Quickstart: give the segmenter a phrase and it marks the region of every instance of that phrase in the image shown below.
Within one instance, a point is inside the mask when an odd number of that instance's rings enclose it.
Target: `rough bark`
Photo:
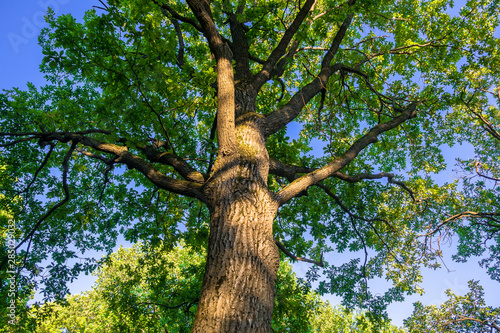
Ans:
[[[269,166],[269,158],[262,133],[263,117],[252,113],[247,113],[236,120],[237,152],[232,159],[225,158],[223,163],[219,165],[203,189],[208,198],[211,216],[209,241],[206,267],[198,310],[192,332],[271,332],[271,320],[273,308],[276,273],[279,265],[279,253],[273,239],[272,226],[278,205],[272,193],[267,190],[267,178]]]

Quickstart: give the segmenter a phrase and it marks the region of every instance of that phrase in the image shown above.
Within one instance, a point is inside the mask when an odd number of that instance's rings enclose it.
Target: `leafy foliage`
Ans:
[[[443,303],[439,306],[424,306],[419,302],[415,303],[415,308],[411,317],[405,320],[405,326],[412,332],[438,332],[442,333],[447,332],[493,332],[493,329],[500,330],[500,309],[490,307],[485,305],[483,288],[478,283],[478,281],[469,281],[470,292],[463,296],[455,295],[451,290],[447,290],[448,300]]]
[[[32,308],[30,314],[36,324],[35,331],[47,333],[58,332],[65,329],[71,332],[83,330],[90,332],[112,331],[117,332],[165,332],[189,332],[193,320],[201,286],[204,263],[204,255],[196,253],[186,247],[176,247],[167,252],[160,247],[148,250],[139,244],[130,249],[122,248],[110,255],[96,273],[98,278],[92,290],[81,294],[67,297],[64,304],[47,303],[40,307]],[[319,296],[297,280],[288,262],[284,261],[279,269],[273,320],[273,332],[334,332],[340,330],[347,332],[398,332],[396,327],[384,322],[374,322],[365,314],[354,314],[342,308],[333,308],[320,300]]]
[[[2,205],[16,222],[18,288],[28,295],[33,288],[42,290],[47,300],[62,299],[68,293],[65,283],[98,267],[91,250],[111,252],[119,234],[129,241],[171,250],[180,241],[199,254],[207,248],[210,216],[209,194],[205,193],[228,152],[221,138],[234,134],[235,124],[225,134],[217,124],[254,111],[267,147],[264,186],[281,207],[274,221],[272,236],[298,257],[325,264],[323,271],[313,266],[308,274],[309,283],[320,279],[319,292],[342,295],[346,306],[366,308],[381,314],[389,302],[403,300],[405,295],[422,292],[420,266],[438,267],[441,254],[436,243],[453,236],[459,239],[458,261],[489,251],[482,263],[498,281],[500,262],[498,182],[499,176],[499,67],[498,30],[500,10],[499,0],[469,0],[459,9],[451,0],[353,1],[252,1],[213,1],[199,14],[193,7],[201,1],[109,0],[104,9],[89,10],[81,22],[69,15],[57,16],[50,10],[47,16],[48,26],[38,38],[45,56],[40,67],[48,82],[42,87],[13,88],[0,95]],[[476,159],[462,161],[463,181],[438,185],[432,176],[446,168],[441,148],[467,142],[475,146]],[[222,58],[220,47],[230,49],[234,80],[218,86],[225,73],[217,66]],[[388,278],[394,286],[377,296],[369,290],[369,279]],[[224,114],[222,89],[234,89],[235,110]],[[335,258],[346,251],[357,256],[346,263],[337,263]],[[312,155],[312,145],[322,145],[325,153]],[[5,270],[5,247],[2,243],[0,269]],[[288,135],[286,126],[298,128],[298,135]],[[127,295],[137,301],[142,295]],[[2,217],[2,232],[7,221]]]

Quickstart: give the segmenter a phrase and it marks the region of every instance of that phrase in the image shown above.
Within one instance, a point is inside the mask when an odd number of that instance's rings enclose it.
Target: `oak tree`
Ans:
[[[347,306],[361,306],[378,313],[390,302],[403,300],[404,295],[421,291],[420,265],[434,265],[439,254],[431,238],[442,230],[440,224],[463,207],[463,195],[456,183],[438,185],[430,175],[446,168],[440,148],[469,139],[479,123],[470,120],[474,110],[488,110],[489,116],[498,117],[498,110],[487,96],[498,84],[498,1],[469,0],[460,8],[446,0],[356,1],[308,0],[302,1],[110,0],[87,12],[82,23],[69,15],[57,17],[49,10],[48,25],[39,38],[45,57],[40,67],[48,82],[44,87],[15,88],[0,95],[0,139],[2,171],[12,182],[0,199],[16,221],[18,276],[22,288],[41,287],[46,298],[62,298],[66,293],[65,281],[96,268],[95,259],[84,257],[87,250],[111,251],[120,233],[129,241],[173,245],[181,239],[195,249],[207,248],[205,271],[193,332],[270,332],[280,251],[294,260],[310,261],[309,282],[324,276],[317,290],[342,295]],[[386,293],[373,295],[368,288],[368,280],[382,276],[394,282]],[[352,251],[359,257],[343,263],[338,253]],[[478,230],[457,229],[461,237],[470,237]],[[5,271],[7,249],[3,246],[1,266]]]

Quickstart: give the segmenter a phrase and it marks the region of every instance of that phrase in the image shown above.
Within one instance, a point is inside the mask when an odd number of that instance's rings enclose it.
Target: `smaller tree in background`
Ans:
[[[33,307],[30,313],[32,331],[45,333],[60,332],[64,330],[71,332],[135,332],[190,332],[195,315],[202,281],[205,256],[184,245],[165,250],[162,244],[155,248],[149,248],[139,245],[129,248],[121,248],[103,260],[103,264],[95,273],[98,278],[92,290],[78,295],[67,296],[66,303],[46,303],[39,307]],[[375,320],[367,313],[354,313],[342,307],[332,307],[320,299],[318,294],[312,291],[302,282],[296,278],[289,263],[284,262],[278,271],[277,286],[272,325],[273,332],[325,333],[330,332],[404,332],[388,322]]]
[[[485,305],[483,288],[478,283],[478,281],[469,281],[470,292],[463,296],[456,295],[450,290],[445,291],[449,299],[438,307],[433,305],[428,306],[424,306],[419,302],[415,303],[415,308],[412,316],[405,321],[405,326],[412,332],[443,333],[450,332],[457,333],[464,332],[462,333],[472,332],[476,333],[487,332],[500,332],[500,308],[493,308]]]

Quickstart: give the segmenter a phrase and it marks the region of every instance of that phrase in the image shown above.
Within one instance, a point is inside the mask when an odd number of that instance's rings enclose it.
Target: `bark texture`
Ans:
[[[279,264],[279,252],[273,239],[272,224],[278,208],[278,204],[273,195],[267,188],[267,178],[269,167],[269,157],[265,147],[265,142],[262,132],[263,117],[253,113],[247,113],[237,119],[236,126],[237,152],[220,160],[216,163],[214,172],[203,189],[208,199],[211,215],[209,244],[203,286],[193,332],[270,332],[275,289],[276,274]]]

